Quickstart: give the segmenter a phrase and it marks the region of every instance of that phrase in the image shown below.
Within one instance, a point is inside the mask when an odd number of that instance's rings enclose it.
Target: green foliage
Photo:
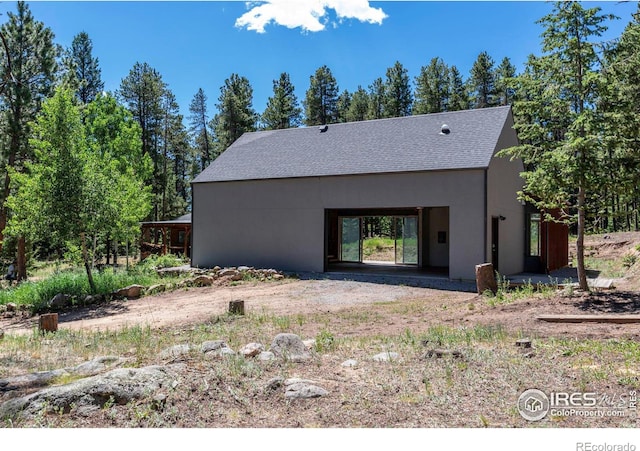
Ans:
[[[56,295],[60,293],[72,296],[75,302],[81,302],[88,295],[92,293],[86,274],[82,271],[76,269],[56,272],[41,281],[33,282],[24,282],[16,286],[0,291],[0,305],[12,302],[18,305],[32,305],[35,313],[46,310],[48,302]],[[132,284],[150,285],[157,280],[157,276],[142,275],[138,273],[120,272],[114,272],[111,268],[101,272],[94,272],[93,276],[96,287],[95,294],[107,295],[116,290]]]
[[[252,105],[253,99],[253,89],[250,84],[248,79],[239,75],[234,73],[226,80],[221,88],[221,93],[218,99],[217,107],[219,112],[211,125],[215,132],[216,139],[219,145],[218,153],[221,153],[240,137],[244,133],[256,130],[257,115],[253,109]]]
[[[483,51],[478,56],[472,67],[470,75],[469,84],[472,95],[472,102],[475,108],[482,108],[491,107],[497,105],[497,95],[495,75],[494,62],[487,52]]]
[[[310,86],[306,92],[305,100],[303,102],[305,113],[305,125],[309,126],[329,124],[337,122],[338,113],[337,108],[337,103],[339,90],[338,85],[330,69],[325,65],[317,69],[315,73],[310,78]]]
[[[386,71],[386,78],[384,86],[384,94],[383,107],[384,117],[399,117],[411,115],[413,100],[408,73],[407,69],[397,60],[396,63]]]
[[[634,265],[637,261],[638,257],[634,254],[626,254],[628,255],[624,255],[622,259],[622,263],[625,268],[629,268]]]
[[[188,263],[188,261],[176,255],[172,254],[158,255],[152,254],[134,266],[131,270],[132,273],[139,274],[154,275],[158,269],[177,267],[182,266]]]
[[[423,66],[420,70],[420,74],[416,77],[415,82],[416,86],[415,99],[413,110],[413,114],[423,114],[447,111],[449,101],[451,86],[448,66],[444,62],[441,58],[437,57],[431,60],[428,66]]]
[[[63,81],[66,85],[74,90],[79,101],[85,105],[97,98],[104,88],[104,84],[101,78],[101,71],[98,64],[98,58],[92,56],[93,46],[91,40],[86,32],[81,32],[74,37],[70,48],[66,50],[62,61],[64,70]]]
[[[262,115],[261,120],[267,130],[283,129],[300,126],[301,122],[301,115],[302,111],[298,104],[298,100],[296,95],[294,85],[291,83],[289,74],[283,71],[278,80],[273,80],[273,96],[268,98],[266,108]]]
[[[336,341],[334,335],[330,331],[326,329],[322,329],[315,337],[315,347],[316,351],[320,353],[325,352],[330,352],[336,349]]]

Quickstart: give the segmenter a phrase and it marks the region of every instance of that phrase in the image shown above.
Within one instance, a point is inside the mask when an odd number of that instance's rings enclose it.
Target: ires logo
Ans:
[[[573,393],[561,392],[552,392],[549,396],[549,400],[551,408],[574,407],[572,408],[581,407],[596,407],[598,404],[598,395],[594,392],[589,392],[583,393],[577,392]]]

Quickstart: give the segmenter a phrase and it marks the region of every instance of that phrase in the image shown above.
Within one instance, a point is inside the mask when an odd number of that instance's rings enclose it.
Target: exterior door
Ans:
[[[394,217],[395,243],[395,264],[418,264],[418,217]]]
[[[362,262],[362,240],[361,238],[362,222],[361,218],[357,217],[339,217],[340,229],[340,260],[344,262]]]
[[[499,217],[492,217],[491,236],[491,262],[493,265],[494,271],[499,271],[499,224],[500,220]]]

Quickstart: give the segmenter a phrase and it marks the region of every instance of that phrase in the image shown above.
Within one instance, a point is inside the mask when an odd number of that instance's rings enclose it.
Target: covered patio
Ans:
[[[141,261],[152,254],[161,255],[166,255],[167,253],[184,255],[186,257],[191,257],[191,212],[173,220],[159,221],[150,221],[141,223],[141,228],[142,236],[140,245],[141,253]]]

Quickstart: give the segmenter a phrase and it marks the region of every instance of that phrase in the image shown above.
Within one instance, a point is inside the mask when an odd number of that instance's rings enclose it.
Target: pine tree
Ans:
[[[510,105],[513,101],[515,95],[514,82],[516,75],[516,69],[508,57],[505,57],[495,72],[495,83],[498,100],[498,105]]]
[[[382,78],[377,78],[369,87],[369,104],[368,119],[379,119],[385,117],[385,85]]]
[[[367,119],[368,112],[369,108],[369,97],[367,92],[360,86],[358,86],[357,90],[353,93],[347,114],[347,122],[362,121]]]
[[[449,92],[448,111],[455,111],[466,110],[470,108],[469,96],[465,84],[459,71],[455,65],[454,65],[449,68],[449,84],[450,82]]]
[[[384,117],[398,117],[407,116],[411,114],[413,100],[408,72],[400,62],[396,62],[393,66],[387,69],[384,93]]]
[[[279,80],[273,80],[273,96],[268,98],[267,105],[261,119],[266,130],[283,129],[297,127],[301,124],[301,115],[302,111],[299,106],[294,87],[290,80],[289,74],[285,72],[280,75]]]
[[[202,88],[200,88],[194,96],[189,107],[190,115],[190,130],[194,147],[198,155],[200,164],[200,170],[204,170],[212,160],[211,155],[212,151],[211,134],[209,130],[209,121],[207,107],[207,97]]]
[[[146,63],[137,62],[126,77],[122,81],[117,95],[125,103],[135,119],[139,123],[141,130],[142,151],[144,155],[149,155],[153,163],[153,177],[146,182],[153,187],[153,210],[151,219],[159,220],[162,208],[158,200],[162,191],[157,175],[162,172],[163,165],[161,148],[162,140],[162,125],[164,114],[162,102],[166,90],[166,86],[159,72],[151,67]]]
[[[481,52],[478,56],[472,67],[469,80],[469,84],[472,95],[472,104],[474,108],[484,108],[497,105],[497,97],[494,68],[494,62],[487,52]]]
[[[351,101],[351,94],[345,89],[339,96],[336,104],[337,108],[337,122],[341,123],[348,122],[348,118]]]
[[[439,58],[433,58],[428,65],[421,68],[419,76],[415,80],[416,85],[415,100],[413,110],[413,114],[420,114],[433,113],[447,111],[449,107],[450,88],[449,73],[449,69],[445,63]]]
[[[95,99],[97,95],[103,91],[104,84],[101,78],[101,73],[98,58],[92,56],[93,45],[91,40],[86,32],[82,32],[75,36],[72,42],[71,48],[66,51],[63,60],[63,68],[65,72],[65,78],[68,84],[73,87],[80,102],[85,105]]]
[[[1,125],[3,136],[3,153],[6,157],[5,167],[20,171],[24,162],[32,157],[32,150],[28,142],[30,134],[30,123],[34,120],[44,100],[52,94],[57,67],[56,60],[58,52],[53,42],[54,36],[53,32],[41,22],[35,20],[27,4],[21,1],[17,5],[16,13],[8,12],[9,21],[1,26],[0,31],[5,39],[9,53],[7,58],[6,49],[2,47],[2,60],[10,59],[11,63],[11,74],[7,73],[9,65],[2,65],[0,79],[6,83],[2,97],[3,120]],[[10,212],[4,203],[10,193],[10,172],[4,175],[4,182],[0,212],[0,249],[4,243],[3,234]],[[24,242],[19,239],[18,260],[19,277],[27,276],[24,256]]]
[[[316,70],[315,74],[310,77],[310,86],[306,92],[304,103],[303,101],[305,112],[305,125],[309,126],[329,124],[337,122],[337,104],[339,88],[335,79],[330,69],[325,65]]]
[[[219,152],[223,152],[245,132],[256,131],[257,115],[253,109],[252,105],[253,99],[253,90],[247,78],[238,75],[234,73],[227,79],[222,87],[217,106],[218,112],[215,123],[215,132],[216,138],[219,144]]]
[[[584,256],[584,240],[589,194],[598,192],[601,185],[602,157],[600,150],[602,135],[601,119],[595,108],[602,85],[594,37],[600,36],[606,28],[602,23],[612,16],[600,15],[600,8],[585,9],[578,2],[557,2],[552,13],[537,21],[545,27],[542,36],[542,56],[529,58],[529,67],[520,81],[525,92],[524,100],[514,103],[514,110],[518,121],[516,125],[522,144],[503,153],[521,157],[527,166],[527,171],[523,173],[525,183],[522,198],[544,210],[561,209],[565,221],[577,224],[576,256],[580,289],[588,290]]]

